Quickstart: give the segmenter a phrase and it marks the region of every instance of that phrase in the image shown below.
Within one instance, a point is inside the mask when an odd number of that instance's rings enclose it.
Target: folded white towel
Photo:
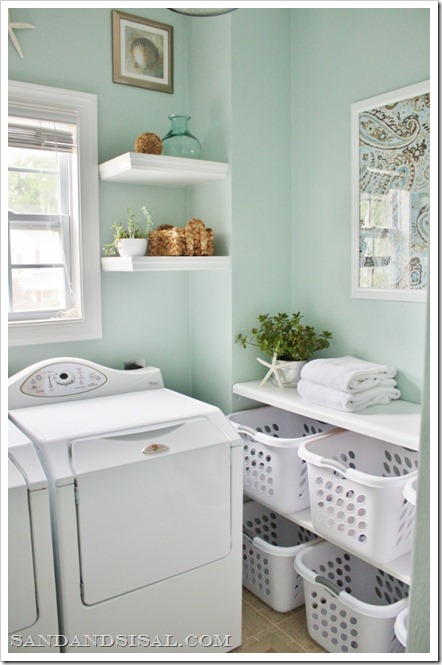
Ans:
[[[396,383],[393,378],[396,374],[396,369],[390,366],[374,363],[349,356],[335,358],[318,359],[308,362],[302,369],[301,378],[322,385],[338,390],[353,393],[376,387],[382,382],[384,386],[395,387]]]
[[[338,390],[302,379],[297,384],[298,393],[304,398],[316,404],[343,411],[358,411],[374,405],[388,404],[392,400],[399,399],[401,394],[399,390],[395,388],[383,387],[376,387],[354,394]]]

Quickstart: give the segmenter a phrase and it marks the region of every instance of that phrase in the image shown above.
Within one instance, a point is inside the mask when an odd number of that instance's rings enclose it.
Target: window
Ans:
[[[72,270],[71,251],[71,229],[76,220],[71,201],[78,198],[78,186],[74,176],[76,156],[76,124],[59,123],[9,116],[8,129],[8,215],[9,247],[9,321],[38,320],[50,320],[57,316],[70,316],[76,319],[81,318],[81,297],[76,296],[75,274]]]
[[[97,146],[96,115],[96,95],[15,82],[9,82],[8,154],[8,230],[9,340],[12,345],[88,339],[101,337]]]

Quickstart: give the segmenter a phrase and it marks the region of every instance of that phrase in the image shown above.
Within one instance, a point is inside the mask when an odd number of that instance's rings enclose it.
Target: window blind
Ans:
[[[75,151],[76,145],[74,132],[68,128],[64,129],[53,127],[45,127],[19,124],[11,120],[8,126],[8,146],[16,148],[41,149],[48,151],[53,151],[73,153]]]

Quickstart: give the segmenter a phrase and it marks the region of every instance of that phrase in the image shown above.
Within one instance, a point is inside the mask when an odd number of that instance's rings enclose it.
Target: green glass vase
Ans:
[[[180,114],[172,114],[168,116],[171,122],[171,126],[169,131],[162,140],[163,146],[162,155],[198,159],[201,155],[201,145],[197,138],[192,135],[188,129],[188,123],[190,119],[190,115]]]

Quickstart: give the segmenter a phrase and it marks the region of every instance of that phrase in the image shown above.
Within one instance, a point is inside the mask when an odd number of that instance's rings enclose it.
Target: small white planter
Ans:
[[[119,241],[117,248],[120,256],[124,257],[129,256],[144,256],[146,252],[147,248],[147,238],[124,238]]]
[[[283,387],[295,387],[300,378],[302,368],[306,363],[306,361],[277,361],[276,370],[278,373],[279,379]],[[274,385],[279,385],[274,375],[272,375],[271,380]]]
[[[259,363],[269,368],[269,370],[260,385],[262,386],[270,379],[273,384],[281,388],[294,388],[300,379],[302,367],[306,364],[307,361],[288,361],[278,360],[276,352],[270,363],[258,357],[257,359]]]

